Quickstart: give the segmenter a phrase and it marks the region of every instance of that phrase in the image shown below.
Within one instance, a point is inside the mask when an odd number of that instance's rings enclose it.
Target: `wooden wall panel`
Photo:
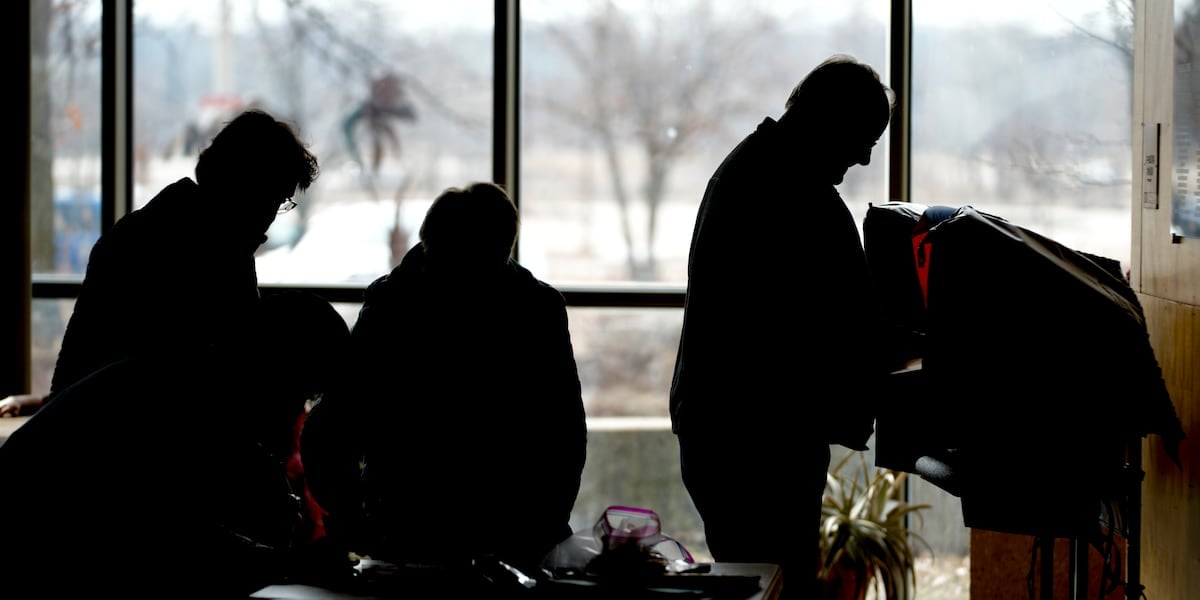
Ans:
[[[1176,464],[1167,456],[1159,436],[1149,436],[1144,443],[1143,467],[1146,473],[1143,487],[1141,579],[1149,599],[1200,598],[1200,307],[1146,296],[1142,299],[1153,345],[1178,414],[1188,437],[1180,446],[1181,464]]]
[[[1180,465],[1166,455],[1160,436],[1150,435],[1143,443],[1143,468],[1146,473],[1142,488],[1140,579],[1148,599],[1200,598],[1200,239],[1185,238],[1174,244],[1170,234],[1170,208],[1174,160],[1173,138],[1175,53],[1174,36],[1174,2],[1167,0],[1148,0],[1136,2],[1134,81],[1134,173],[1140,173],[1142,152],[1142,123],[1161,123],[1159,179],[1159,210],[1142,208],[1142,177],[1133,189],[1132,276],[1146,315],[1151,342],[1187,437],[1180,449]]]
[[[1140,292],[1193,305],[1200,305],[1200,238],[1175,238],[1170,234],[1172,183],[1176,179],[1174,137],[1176,129],[1174,121],[1174,88],[1175,60],[1173,1],[1138,2],[1135,37],[1134,120],[1134,173],[1142,173],[1141,158],[1145,150],[1142,143],[1142,124],[1161,124],[1158,193],[1158,208],[1143,208],[1142,193],[1151,190],[1143,187],[1144,179],[1139,177],[1140,185],[1135,186],[1133,202],[1133,283]]]
[[[1053,553],[1053,589],[1049,598],[1043,595],[1046,590],[1042,587],[1040,555],[1035,554],[1035,537],[978,529],[970,529],[971,554],[970,577],[970,600],[1071,600],[1071,570],[1069,541],[1065,538],[1056,538]],[[1076,600],[1125,600],[1124,591],[1118,588],[1101,595],[1102,572],[1104,557],[1093,547],[1089,546],[1087,596]],[[1124,540],[1117,538],[1116,546],[1123,558],[1126,551]],[[918,600],[922,595],[918,589]]]
[[[1141,292],[1195,306],[1200,304],[1200,238],[1176,238],[1178,242],[1172,242],[1169,211],[1165,208],[1158,211],[1143,211],[1140,259],[1141,263]],[[1163,152],[1170,160],[1169,153]]]
[[[1133,78],[1132,119],[1131,144],[1132,148],[1131,171],[1140,180],[1144,168],[1143,159],[1145,149],[1142,131],[1146,123],[1154,123],[1159,114],[1167,114],[1161,109],[1151,110],[1147,108],[1147,64],[1152,64],[1160,61],[1149,60],[1147,56],[1152,47],[1147,45],[1145,38],[1147,29],[1154,29],[1148,25],[1148,15],[1145,2],[1136,3],[1135,16]],[[1131,282],[1135,289],[1141,289],[1142,285],[1141,247],[1143,212],[1141,208],[1141,200],[1144,189],[1144,182],[1135,180],[1130,198],[1131,222]]]

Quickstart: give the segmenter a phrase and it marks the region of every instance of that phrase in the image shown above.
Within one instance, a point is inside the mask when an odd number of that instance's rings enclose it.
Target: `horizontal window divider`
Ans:
[[[607,286],[591,285],[554,285],[563,295],[568,306],[579,307],[646,308],[682,308],[685,295],[685,288],[679,287],[620,286],[612,285]]]
[[[82,275],[35,274],[31,278],[31,298],[36,299],[73,299],[77,297],[82,286]]]
[[[269,295],[277,293],[300,291],[312,293],[332,303],[362,303],[366,285],[360,284],[259,284],[261,295]]]
[[[682,286],[651,286],[635,284],[570,284],[554,286],[563,294],[568,306],[580,307],[633,308],[682,308],[686,289]],[[361,303],[366,286],[361,284],[331,284],[319,285],[297,284],[260,284],[263,295],[291,291],[307,291],[318,295],[331,302],[338,303]],[[36,299],[72,299],[77,297],[82,284],[82,277],[78,275],[35,274],[32,279],[31,296]]]

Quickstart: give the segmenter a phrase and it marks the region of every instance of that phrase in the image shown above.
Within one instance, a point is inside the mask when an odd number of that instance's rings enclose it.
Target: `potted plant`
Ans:
[[[926,541],[907,527],[907,516],[921,517],[920,511],[932,507],[928,504],[910,504],[904,500],[904,483],[908,473],[869,467],[862,452],[851,452],[844,457],[828,472],[826,491],[823,501],[820,540],[822,561],[819,572],[826,600],[863,600],[868,590],[874,588],[879,598],[900,598],[901,590],[910,590],[915,598],[914,555],[912,539],[931,550]],[[846,465],[857,455],[860,467],[854,474],[842,474]]]

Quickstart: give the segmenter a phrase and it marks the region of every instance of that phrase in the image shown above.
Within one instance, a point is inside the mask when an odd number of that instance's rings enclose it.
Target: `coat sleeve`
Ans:
[[[569,523],[570,515],[579,491],[581,476],[586,461],[587,431],[585,412],[578,373],[569,328],[565,303],[560,293],[551,289],[544,292],[546,300],[540,303],[543,308],[541,339],[543,372],[542,388],[539,394],[544,415],[545,448],[542,454],[545,458],[543,477],[538,478],[541,482],[541,494],[547,499],[543,509],[556,516],[552,521],[561,523],[559,533],[563,538],[570,534]]]

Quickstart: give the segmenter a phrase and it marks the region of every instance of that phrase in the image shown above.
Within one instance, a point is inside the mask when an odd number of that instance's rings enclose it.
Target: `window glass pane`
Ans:
[[[361,303],[332,303],[335,309],[347,323],[348,327],[353,328],[357,320],[361,307]]]
[[[1172,140],[1174,171],[1171,181],[1171,231],[1173,235],[1200,238],[1200,180],[1197,176],[1200,165],[1200,123],[1197,98],[1198,78],[1195,62],[1196,49],[1200,38],[1200,31],[1196,26],[1200,19],[1200,8],[1195,0],[1177,0],[1174,7],[1175,37],[1173,101],[1173,123],[1174,135]],[[1165,182],[1160,182],[1157,189],[1166,190]],[[1160,197],[1158,206],[1166,206]]]
[[[661,516],[663,532],[681,541],[698,560],[712,560],[704,541],[702,523],[681,481],[677,443],[670,429],[667,400],[682,321],[681,309],[569,308],[569,322],[588,420],[588,446],[587,459],[571,523],[573,530],[590,529],[608,505],[629,505],[652,509]]]
[[[569,312],[572,341],[583,390],[586,411],[589,417],[634,417],[665,418],[669,415],[666,394],[670,388],[682,322],[682,311],[678,309],[596,309],[572,307]]]
[[[45,394],[50,388],[51,380],[66,325],[74,306],[74,301],[70,299],[63,300],[53,299],[33,299],[31,305],[31,394]]]
[[[30,114],[31,144],[30,166],[31,264],[34,273],[82,274],[91,248],[100,231],[100,89],[101,85],[100,0],[69,1],[35,0],[31,5],[31,93]]]
[[[320,0],[301,4],[284,0],[187,2],[170,0],[137,0],[134,6],[134,86],[135,206],[142,206],[165,185],[192,174],[197,154],[214,132],[238,110],[255,105],[295,123],[321,163],[321,176],[307,192],[296,197],[299,207],[277,219],[258,253],[260,283],[365,283],[388,271],[413,242],[429,201],[447,187],[492,178],[492,138],[493,4],[490,0],[378,2],[363,0]]]
[[[524,223],[520,249],[521,262],[551,282],[639,282],[684,284],[695,212],[711,173],[727,153],[766,116],[778,117],[793,86],[813,67],[834,52],[847,52],[875,66],[887,82],[888,23],[890,2],[881,0],[835,3],[816,1],[709,2],[704,0],[601,2],[560,2],[553,0],[527,0],[521,4],[521,202]],[[886,202],[886,160],[865,169],[853,169],[840,189],[860,222],[869,201]],[[874,156],[887,157],[886,135]]]
[[[1128,270],[1130,257],[1131,193],[1132,3],[1019,0],[997,3],[915,1],[913,5],[912,133],[912,200],[924,205],[971,206],[1041,233],[1071,248],[1116,259]]]

